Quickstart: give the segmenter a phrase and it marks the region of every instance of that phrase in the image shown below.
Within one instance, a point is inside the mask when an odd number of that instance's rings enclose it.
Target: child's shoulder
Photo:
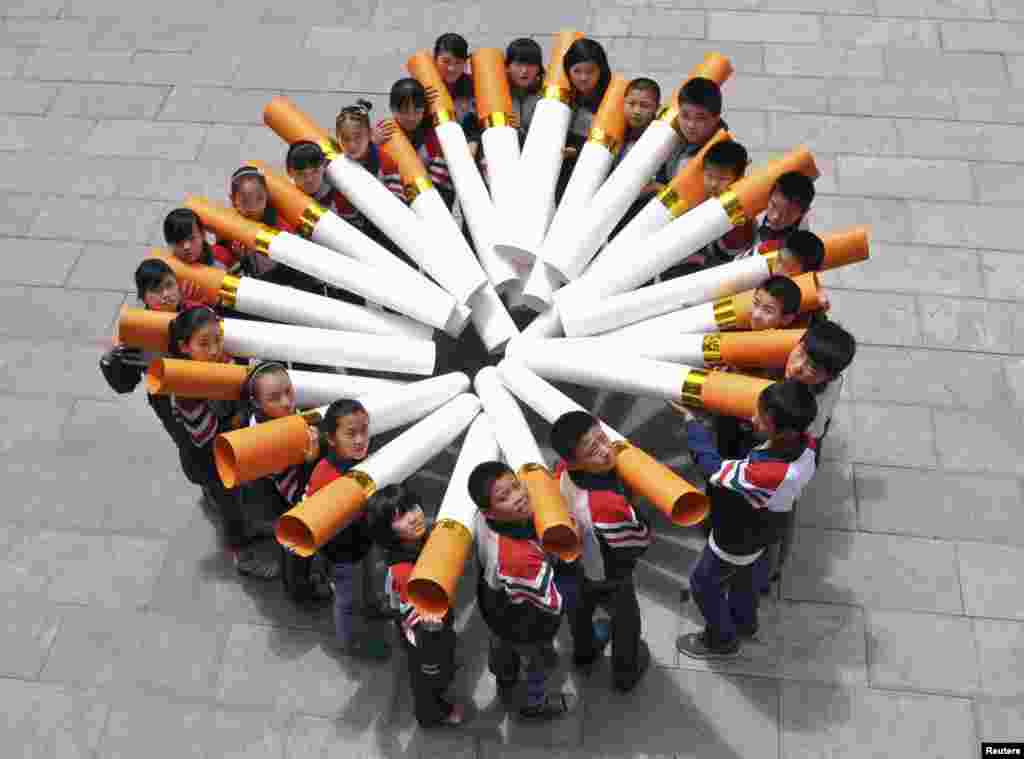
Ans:
[[[314,467],[309,479],[308,488],[309,492],[314,492],[342,476],[342,472],[338,470],[330,460],[326,458],[321,458]]]

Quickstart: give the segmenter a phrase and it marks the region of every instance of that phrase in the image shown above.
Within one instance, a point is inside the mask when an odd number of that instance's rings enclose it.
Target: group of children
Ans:
[[[387,639],[359,631],[355,614],[393,619],[407,657],[416,715],[422,726],[459,725],[465,712],[451,695],[456,639],[451,613],[435,616],[416,609],[409,600],[408,579],[430,531],[421,497],[407,484],[384,487],[371,498],[364,514],[308,559],[272,545],[274,519],[366,459],[371,447],[368,411],[354,398],[332,402],[318,427],[311,427],[305,462],[239,488],[225,488],[214,465],[213,442],[217,434],[297,413],[288,366],[274,361],[252,361],[238,402],[148,395],[150,404],[175,444],[186,479],[201,487],[238,573],[267,580],[280,577],[288,595],[298,603],[333,603],[337,646],[350,655],[381,660],[392,654]],[[706,546],[690,576],[689,591],[707,622],[703,632],[679,637],[677,650],[696,659],[736,656],[744,639],[757,635],[759,598],[785,561],[792,539],[794,506],[814,473],[842,381],[856,349],[855,338],[831,320],[800,315],[801,293],[792,276],[821,269],[825,253],[822,240],[806,228],[815,189],[811,180],[793,171],[777,179],[766,211],[661,274],[664,280],[746,256],[775,252],[778,272],[755,290],[750,326],[755,330],[807,326],[806,334],[760,397],[752,420],[700,417],[683,405],[671,404],[684,418],[691,455],[707,478],[711,506]],[[545,553],[534,530],[529,492],[508,466],[496,461],[480,464],[469,478],[468,495],[477,506],[477,605],[491,633],[489,665],[501,689],[509,691],[524,677],[526,696],[515,713],[526,722],[558,718],[574,709],[573,695],[548,691],[547,678],[559,659],[552,642],[565,614],[573,643],[573,666],[585,676],[593,672],[610,642],[612,688],[627,693],[639,684],[650,664],[634,579],[634,568],[652,541],[652,522],[615,473],[615,453],[598,420],[585,412],[570,412],[551,425],[550,443],[560,459],[555,473],[582,540],[581,559],[567,564]],[[229,363],[219,323],[223,309],[201,303],[199,288],[176,277],[163,260],[147,258],[134,272],[138,298],[147,309],[176,313],[170,328],[169,355],[196,361]],[[363,301],[232,240],[210,240],[199,216],[184,208],[172,211],[164,221],[164,237],[173,255],[187,263],[200,263],[351,302]],[[715,82],[697,77],[680,88],[676,128],[682,139],[678,148],[654,175],[613,236],[723,127],[721,91]],[[563,62],[571,85],[573,112],[559,186],[563,189],[612,75],[601,44],[583,37],[570,47]],[[390,92],[391,116],[417,149],[449,208],[458,201],[427,111],[428,94],[416,79],[398,80]],[[352,202],[325,181],[326,157],[317,143],[301,141],[290,146],[284,159],[289,176],[303,191],[400,256],[406,257]],[[404,200],[401,177],[379,149],[393,126],[371,122],[368,101],[341,108],[335,126],[339,146]],[[485,165],[474,107],[468,43],[459,34],[440,36],[433,52],[475,156]],[[534,39],[513,40],[506,52],[506,67],[519,135],[524,139],[542,89],[543,53]],[[257,168],[243,166],[229,178],[231,206],[246,218],[294,232],[270,202],[266,179]],[[719,141],[704,154],[702,170],[707,196],[718,196],[744,175],[750,159],[741,142]],[[637,78],[625,90],[626,136],[617,161],[635,144],[659,110],[661,90],[653,79]],[[101,358],[102,371],[116,392],[131,392],[140,382],[151,355],[117,344]],[[383,593],[372,589],[376,553],[389,566]],[[609,620],[594,619],[597,608],[604,608]]]

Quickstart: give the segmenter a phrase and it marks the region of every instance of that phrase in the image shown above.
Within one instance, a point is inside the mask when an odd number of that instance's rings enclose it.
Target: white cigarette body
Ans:
[[[478,372],[474,380],[474,387],[486,413],[492,423],[494,431],[507,463],[514,471],[528,464],[543,464],[544,460],[539,447],[527,423],[519,404],[504,386],[495,367],[485,367]]]

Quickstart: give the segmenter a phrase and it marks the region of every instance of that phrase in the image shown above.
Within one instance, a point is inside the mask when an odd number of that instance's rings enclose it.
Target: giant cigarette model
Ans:
[[[625,327],[601,334],[600,338],[649,341],[672,339],[680,335],[700,333],[713,333],[722,330],[751,330],[751,317],[755,288],[746,291],[635,323]],[[816,273],[810,272],[792,278],[801,290],[801,301],[799,310],[801,314],[826,308],[826,302]],[[853,234],[838,238],[856,241],[859,235]],[[866,237],[863,248],[858,243],[857,248],[866,252]]]
[[[175,395],[179,397],[215,400],[240,400],[243,387],[249,371],[248,367],[232,363],[216,363],[158,357],[149,364],[146,380],[148,393],[155,395]],[[324,405],[340,398],[359,397],[372,393],[391,392],[408,384],[407,382],[324,372],[288,370],[295,394],[297,407],[303,409]]]
[[[382,371],[426,375],[433,373],[436,357],[436,347],[433,341],[390,335],[374,335],[227,318],[220,321],[225,351],[235,357],[248,357]],[[169,325],[175,314],[149,311],[144,309],[123,307],[119,319],[119,338],[123,344],[163,353],[168,353]]]
[[[741,226],[766,208],[772,188],[780,175],[789,171],[798,171],[810,177],[819,176],[813,157],[807,147],[801,147],[740,180],[719,197],[706,200],[633,248],[630,256],[609,258],[599,271],[588,272],[556,293],[554,301],[567,336],[575,336],[591,333],[573,332],[566,323],[566,314],[573,308],[590,304],[596,298],[632,290],[679,261],[721,237],[735,226]],[[722,288],[729,287],[736,270],[734,263],[712,268],[720,279]],[[749,289],[749,285],[731,290],[735,292]],[[721,293],[711,293],[705,300],[716,297]]]
[[[491,283],[500,293],[518,277],[517,271],[510,261],[495,250],[495,241],[501,222],[476,163],[471,153],[462,127],[455,118],[455,107],[445,82],[438,72],[431,51],[423,50],[412,56],[407,63],[407,70],[427,89],[429,111],[465,218],[481,264]],[[482,123],[492,125],[501,120],[507,121],[512,108],[502,52],[491,47],[474,51],[472,58],[473,78],[477,107]],[[516,143],[513,163],[518,160],[518,143]]]
[[[445,258],[447,251],[439,248],[429,227],[420,222],[415,213],[358,163],[346,157],[336,142],[321,128],[285,97],[275,97],[264,109],[264,122],[288,144],[303,140],[315,141],[320,146],[329,162],[326,172],[327,180],[340,191],[389,238],[443,287],[458,298],[441,278],[447,270]],[[463,326],[468,318],[468,309],[461,317]],[[451,325],[446,331],[450,333],[458,327]]]
[[[708,498],[668,467],[655,459],[606,424],[601,422],[603,428],[612,442],[616,454],[615,471],[630,489],[648,499],[677,526],[689,526],[702,522],[709,510]],[[497,366],[503,385],[513,394],[547,421],[552,424],[565,413],[584,410],[580,405],[523,365],[512,360],[504,360]]]
[[[772,381],[725,372],[709,371],[695,367],[632,355],[627,362],[611,362],[605,350],[595,352],[585,349],[573,349],[557,343],[565,341],[528,340],[521,338],[511,344],[506,355],[546,379],[557,380],[639,396],[678,401],[724,415],[750,418],[755,414],[758,395]]]
[[[600,185],[608,175],[615,157],[622,146],[626,129],[624,106],[625,94],[629,81],[616,73],[612,78],[596,114],[587,140],[582,148],[570,178],[524,288],[525,304],[539,312],[552,303],[553,285],[565,281],[557,269],[552,269],[547,261],[575,243],[575,238],[585,221],[581,216]]]
[[[185,204],[203,220],[204,225],[223,237],[236,241],[277,261],[324,281],[433,326],[444,328],[452,316],[453,304],[430,288],[422,287],[412,280],[389,277],[390,269],[375,267],[315,244],[297,235],[281,231],[243,217],[232,209],[225,208],[200,197],[188,197]]]
[[[202,301],[209,305],[220,305],[245,313],[276,321],[325,329],[399,335],[421,339],[430,339],[432,331],[430,326],[399,315],[368,308],[249,277],[236,277],[212,266],[185,263],[166,250],[152,249],[148,257],[162,259],[172,270],[178,280],[192,282],[200,288]]]
[[[426,169],[414,148],[400,128],[392,121],[391,136],[382,147],[382,155],[399,169],[407,198],[418,218],[434,232],[443,245],[447,257],[443,265],[438,264],[438,281],[453,293],[459,301],[469,305],[474,326],[489,352],[497,352],[519,332],[495,289],[488,279],[438,192],[430,180]]]
[[[474,386],[487,415],[491,419],[494,431],[509,466],[524,483],[529,493],[536,532],[546,551],[556,554],[565,561],[573,561],[580,555],[580,540],[572,517],[561,493],[556,479],[544,463],[543,457],[519,405],[502,383],[495,367],[485,367],[478,372],[474,380]]]
[[[418,610],[432,614],[444,614],[454,605],[458,583],[473,545],[477,507],[468,493],[468,477],[478,464],[499,459],[500,451],[491,422],[486,414],[480,414],[472,423],[467,432],[439,508],[435,524],[420,554],[409,580],[408,591],[410,599]]]
[[[578,31],[564,30],[556,35],[552,52],[546,71],[541,100],[536,105],[515,174],[515,185],[510,189],[512,208],[497,202],[499,211],[515,214],[516,223],[505,228],[509,238],[499,241],[498,250],[507,252],[525,263],[531,263],[541,246],[554,210],[555,187],[562,163],[563,151],[572,116],[570,83],[563,67],[563,59],[570,46],[584,35]]]
[[[726,365],[742,369],[783,369],[791,352],[805,333],[805,329],[780,329],[729,333],[689,334],[670,335],[663,332],[649,333],[625,338],[609,335],[594,337],[553,339],[545,341],[550,349],[584,350],[592,354],[614,355],[620,358],[633,355],[708,368]]]
[[[299,189],[287,176],[272,170],[264,162],[254,160],[247,163],[260,169],[266,181],[271,200],[276,210],[304,237],[324,247],[344,254],[370,266],[387,270],[388,280],[410,284],[404,286],[428,293],[422,307],[435,309],[438,315],[433,320],[441,319],[440,314],[448,312],[448,324],[437,325],[456,337],[468,320],[469,310],[456,302],[454,297],[414,268],[330,210],[325,208]]]
[[[664,189],[648,202],[641,210],[594,258],[588,266],[587,272],[599,271],[603,260],[625,255],[646,238],[668,225],[671,221],[707,199],[703,178],[703,158],[714,144],[733,139],[727,131],[720,129],[687,163],[680,168]]]
[[[309,556],[361,514],[369,497],[380,487],[401,482],[417,471],[454,441],[481,411],[480,401],[473,395],[464,392],[410,428],[337,480],[305,499],[277,520],[276,535],[279,543],[301,556]]]
[[[716,267],[633,291],[586,302],[582,299],[571,301],[561,313],[564,329],[569,337],[605,333],[636,323],[659,326],[652,320],[660,315],[701,304],[713,298],[723,298],[734,293],[755,288],[776,271],[779,251],[748,256],[721,267]],[[862,260],[868,256],[867,236],[865,228],[856,228],[851,231],[825,237],[826,253],[822,270]],[[723,326],[723,317],[729,315],[726,304],[715,304],[721,313],[715,322],[722,328],[730,328],[735,325]],[[752,293],[740,304],[749,315]],[[812,297],[805,279],[802,302]],[[661,325],[672,323],[670,316]],[[816,283],[813,287],[815,298],[818,292]],[[808,301],[808,310],[816,302]],[[727,267],[729,271],[718,271]]]
[[[680,142],[676,121],[679,111],[676,93],[655,119],[596,193],[586,209],[585,226],[579,229],[572,245],[553,251],[549,262],[568,280],[576,279],[615,226],[623,217],[643,187]],[[733,69],[729,59],[717,53],[709,53],[701,63],[691,71],[687,80],[699,77],[710,79],[720,84],[731,76]]]
[[[228,488],[272,474],[303,462],[309,441],[306,428],[321,422],[329,407],[325,405],[310,411],[273,420],[218,435],[214,442],[214,460],[221,479]],[[409,384],[386,392],[373,392],[359,399],[367,411],[371,436],[414,422],[435,410],[469,387],[469,380],[466,374],[455,372]]]

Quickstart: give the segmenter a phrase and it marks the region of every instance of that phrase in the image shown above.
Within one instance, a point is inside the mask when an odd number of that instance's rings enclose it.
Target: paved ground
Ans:
[[[0,4],[0,236],[0,418],[4,419],[5,513],[0,529],[0,704],[0,739],[10,757],[658,757],[975,756],[978,740],[1024,738],[1024,454],[1024,334],[1021,305],[1024,259],[1018,224],[1024,200],[1024,6],[1016,0],[583,0],[441,3],[407,0],[288,4],[256,0],[179,0],[161,4],[118,0],[6,0]],[[474,46],[501,45],[521,34],[544,35],[571,24],[606,42],[614,67],[629,75],[654,74],[667,90],[709,49],[730,55],[738,71],[726,91],[728,121],[759,157],[807,141],[824,171],[813,221],[819,231],[868,222],[875,232],[871,263],[829,276],[836,315],[862,343],[812,496],[803,500],[794,559],[778,600],[767,605],[761,640],[720,673],[677,657],[674,635],[697,627],[694,609],[678,604],[678,586],[700,546],[699,536],[665,527],[641,574],[646,631],[659,666],[629,699],[609,694],[606,669],[576,687],[586,700],[581,716],[553,729],[524,729],[506,720],[483,668],[481,621],[465,609],[461,682],[480,713],[465,733],[426,736],[415,728],[399,668],[366,666],[335,658],[323,644],[329,618],[303,615],[260,584],[239,583],[222,562],[192,489],[176,472],[169,443],[141,398],[115,399],[95,366],[118,305],[130,298],[130,272],[148,244],[159,242],[159,221],[189,191],[224,197],[228,174],[243,158],[281,159],[283,146],[260,122],[262,105],[283,91],[325,123],[359,91],[379,103],[408,53],[447,29],[463,32]],[[677,464],[684,460],[673,424],[655,405],[599,395],[595,401],[608,420]],[[424,478],[439,489],[450,456]]]

